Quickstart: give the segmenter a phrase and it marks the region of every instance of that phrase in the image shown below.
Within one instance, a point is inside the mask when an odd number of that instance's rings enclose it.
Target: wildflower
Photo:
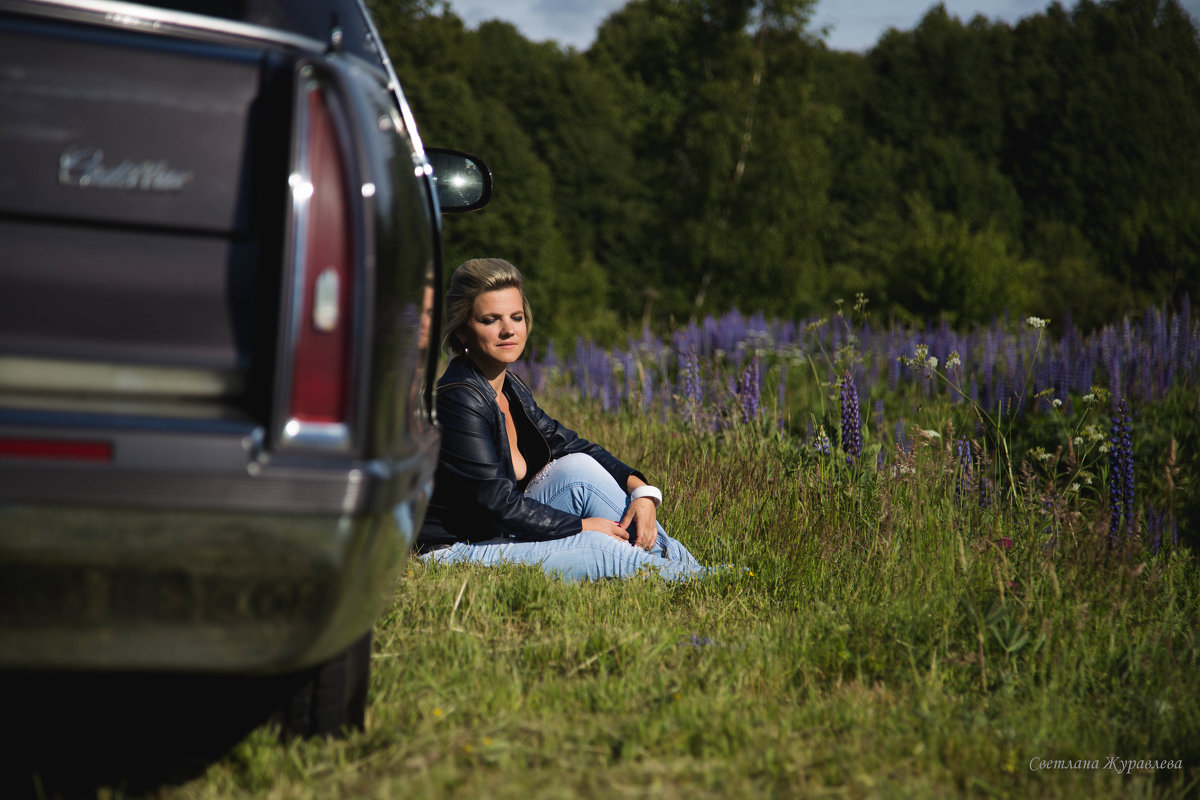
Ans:
[[[1113,418],[1111,433],[1109,456],[1109,498],[1111,514],[1110,535],[1114,540],[1123,528],[1128,536],[1133,533],[1134,473],[1132,443],[1132,425],[1126,401],[1122,399],[1119,403]]]
[[[819,454],[827,456],[831,454],[831,441],[823,425],[818,429],[814,443],[814,448]]]
[[[1054,456],[1043,448],[1039,447],[1029,449],[1028,454],[1035,460],[1044,463],[1054,458]]]
[[[973,457],[971,440],[965,439],[959,439],[956,443],[956,448],[958,459],[958,468],[955,483],[955,497],[960,500],[964,497],[968,483],[971,477]]]
[[[1038,330],[1043,329],[1047,326],[1048,320],[1033,316],[1031,316],[1026,319],[1026,325],[1032,329]]]
[[[1052,402],[1053,407],[1057,409],[1063,405],[1063,401],[1059,398],[1055,398]]]
[[[937,358],[933,356],[931,356],[926,359],[926,366],[930,369],[936,369],[939,362]]]
[[[983,509],[988,509],[991,505],[993,494],[992,482],[989,478],[981,476],[979,480],[979,506]]]
[[[703,395],[700,378],[699,357],[695,351],[691,351],[681,356],[681,385],[683,399],[690,417],[694,418],[703,401]]]
[[[957,367],[962,365],[962,360],[958,351],[952,351],[947,358],[946,365],[946,369]]]
[[[1013,540],[1008,537],[1001,537],[999,541],[1000,546],[1005,550],[1010,550],[1013,546]]]
[[[745,369],[737,387],[737,393],[742,409],[743,423],[747,424],[757,421],[760,398],[759,375],[759,361],[756,352]]]
[[[842,382],[841,390],[842,448],[846,455],[847,463],[853,463],[862,452],[861,422],[858,393],[851,372],[846,369]]]

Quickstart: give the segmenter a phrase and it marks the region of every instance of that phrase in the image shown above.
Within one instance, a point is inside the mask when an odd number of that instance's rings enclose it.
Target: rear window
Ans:
[[[380,61],[358,5],[354,0],[146,0],[141,4],[177,11],[199,14],[276,29],[326,42],[335,26],[343,31],[343,50],[376,65]]]

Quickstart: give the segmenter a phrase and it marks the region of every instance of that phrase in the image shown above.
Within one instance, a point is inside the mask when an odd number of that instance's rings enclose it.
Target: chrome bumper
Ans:
[[[190,511],[178,509],[0,503],[0,669],[167,670],[267,673],[297,670],[330,658],[368,630],[392,595],[396,573],[409,552],[432,487],[429,479],[415,481],[403,472],[373,488],[375,512],[360,507],[356,513],[287,513],[246,510]]]

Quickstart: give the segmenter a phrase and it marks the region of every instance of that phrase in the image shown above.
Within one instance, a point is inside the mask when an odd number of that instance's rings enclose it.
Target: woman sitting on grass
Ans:
[[[571,580],[631,577],[643,568],[655,568],[664,578],[679,579],[707,572],[681,543],[669,538],[655,517],[663,496],[641,474],[554,420],[538,407],[527,384],[506,370],[522,355],[532,321],[520,271],[502,259],[473,259],[462,264],[454,271],[447,299],[445,350],[456,354],[437,383],[437,413],[442,439],[434,492],[417,544],[419,554],[444,563],[467,561],[491,565],[504,562],[540,565],[546,572]]]

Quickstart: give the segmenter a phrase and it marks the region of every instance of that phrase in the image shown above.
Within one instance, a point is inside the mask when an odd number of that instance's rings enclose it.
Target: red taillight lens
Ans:
[[[112,444],[107,442],[63,440],[38,439],[0,438],[0,457],[85,461],[112,461]]]
[[[307,216],[302,245],[303,254],[296,279],[303,284],[303,296],[293,358],[289,417],[303,423],[338,423],[346,421],[349,398],[350,336],[353,287],[352,218],[348,203],[347,172],[328,102],[318,89],[307,91],[307,183],[293,186],[295,203],[307,202]]]

